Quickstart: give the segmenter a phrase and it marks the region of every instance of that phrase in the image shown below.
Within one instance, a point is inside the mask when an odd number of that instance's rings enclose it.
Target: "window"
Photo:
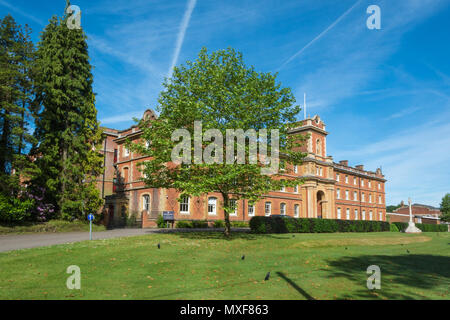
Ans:
[[[299,189],[299,187],[297,184],[294,188],[294,192],[297,193],[298,193]]]
[[[316,154],[321,155],[322,153],[321,143],[320,139],[317,139],[316,142]]]
[[[271,214],[271,204],[270,202],[266,202],[265,205],[265,216],[270,216]]]
[[[233,199],[230,199],[230,205],[232,209],[233,207],[234,211],[235,212],[231,212],[230,215],[235,216],[237,216],[237,201]]]
[[[316,175],[319,176],[320,175],[320,171],[319,167],[316,167]]]
[[[148,140],[146,140],[145,143],[146,148],[148,149],[150,146],[151,142]]]
[[[368,181],[368,187],[371,188],[371,181]]]
[[[280,206],[280,213],[281,215],[285,215],[286,213],[286,205],[285,203],[281,203]]]
[[[339,182],[340,180],[340,176],[338,172],[336,175],[336,181]]]
[[[371,211],[369,211],[369,220],[372,220],[373,218],[373,212]]]
[[[359,200],[357,198],[357,193],[358,192],[354,191],[353,197],[355,201]]]
[[[354,177],[354,185],[357,185],[357,179],[358,178]]]
[[[218,198],[212,197],[208,199],[208,214],[211,215],[216,215],[217,213],[217,199]]]
[[[124,157],[128,157],[129,155],[129,151],[125,146],[123,147],[124,153]]]
[[[280,190],[281,192],[285,192],[285,188],[283,185]]]
[[[189,210],[190,198],[188,196],[184,196],[181,198],[180,205],[180,213],[183,214],[189,214]]]
[[[323,168],[322,167],[318,168],[320,169],[320,171],[319,175],[322,176],[323,176]]]
[[[129,168],[127,167],[126,166],[123,170],[123,181],[126,185],[128,183],[129,175]]]
[[[366,214],[365,210],[362,210],[362,220],[366,220]]]
[[[379,204],[382,204],[382,198],[383,197],[379,196]]]
[[[358,220],[358,211],[356,208],[354,211],[355,216],[355,220]]]
[[[365,195],[366,194],[362,193],[361,200],[363,202],[365,202]]]
[[[369,194],[369,203],[372,203],[372,196],[373,195]]]
[[[150,196],[148,195],[143,195],[142,200],[142,210],[147,211],[151,210],[150,209]]]
[[[361,179],[361,186],[364,186],[364,181],[365,180]]]
[[[248,203],[248,216],[255,216],[255,205],[251,203]]]
[[[347,189],[345,192],[345,199],[348,200],[349,200],[349,192]]]
[[[337,219],[341,219],[341,208],[338,208],[337,211]]]
[[[340,199],[340,189],[338,188],[336,192],[337,192],[337,199]]]
[[[296,173],[297,175],[298,171],[298,167],[296,164],[294,167],[294,173]]]
[[[378,184],[378,188],[380,191],[381,187],[381,184],[379,182]]]
[[[382,212],[379,212],[379,220],[382,221],[383,220],[383,216]]]
[[[350,220],[350,210],[348,207],[346,210],[346,219],[349,220]]]
[[[345,183],[348,183],[348,175],[346,175],[345,178]]]
[[[298,219],[299,215],[299,206],[300,205],[296,204],[294,206],[294,217],[297,217]]]

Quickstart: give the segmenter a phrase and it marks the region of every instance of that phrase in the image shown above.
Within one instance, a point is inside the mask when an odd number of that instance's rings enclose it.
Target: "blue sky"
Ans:
[[[171,73],[171,67],[194,59],[204,45],[211,51],[232,46],[243,53],[246,63],[263,72],[279,72],[279,80],[285,86],[291,87],[300,105],[303,101],[303,91],[308,94],[307,113],[312,116],[318,113],[326,123],[329,133],[327,151],[336,161],[348,159],[351,165],[364,164],[366,169],[374,170],[381,165],[387,180],[387,204],[395,204],[410,197],[416,202],[438,206],[443,195],[450,191],[450,18],[450,0],[398,0],[394,1],[334,0],[222,0],[218,1],[204,0],[102,0],[98,1],[72,0],[82,11],[82,26],[89,37],[90,56],[94,67],[94,81],[99,119],[105,126],[123,129],[133,124],[132,117],[140,117],[146,108],[155,108],[163,79]],[[40,32],[52,15],[63,15],[65,0],[32,1],[26,0],[0,0],[0,17],[10,12],[20,24],[29,24],[33,30],[33,39],[37,42]],[[381,7],[381,30],[369,30],[366,25],[368,6],[373,4]]]

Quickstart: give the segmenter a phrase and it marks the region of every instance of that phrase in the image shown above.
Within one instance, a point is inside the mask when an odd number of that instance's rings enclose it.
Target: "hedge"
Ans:
[[[255,216],[250,221],[250,227],[252,232],[257,233],[321,233],[348,232],[372,232],[389,231],[390,227],[389,222],[355,220],[338,220],[328,219],[306,218],[292,218]]]
[[[416,228],[417,227],[423,232],[447,232],[448,230],[448,225],[442,225],[444,224],[439,225],[435,224],[416,224]]]
[[[208,222],[206,221],[200,221],[196,220],[192,221],[184,220],[180,220],[176,222],[176,228],[208,228]]]
[[[420,229],[423,232],[447,232],[448,230],[448,226],[446,225],[424,224],[415,223],[416,227]],[[408,223],[400,222],[394,222],[391,224],[396,226],[400,232],[404,232],[405,231],[409,224]]]

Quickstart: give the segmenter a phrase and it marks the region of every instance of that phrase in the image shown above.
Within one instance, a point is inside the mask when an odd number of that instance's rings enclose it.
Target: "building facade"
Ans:
[[[275,190],[263,196],[261,200],[253,204],[243,199],[235,201],[236,210],[229,218],[235,221],[248,221],[254,216],[268,216],[276,214],[312,218],[386,221],[385,202],[385,178],[379,168],[374,172],[364,170],[363,166],[350,167],[347,161],[334,162],[332,157],[327,154],[326,138],[328,134],[324,123],[318,115],[301,122],[299,126],[291,131],[291,135],[308,135],[308,139],[302,151],[308,153],[301,166],[291,166],[290,174],[283,174],[286,179],[298,177],[304,178],[304,183],[295,187],[287,187],[283,190]],[[176,190],[150,188],[145,185],[139,164],[150,159],[126,149],[125,142],[129,140],[134,143],[140,142],[141,130],[135,126],[121,131],[104,128],[110,133],[108,144],[108,153],[115,155],[112,164],[107,162],[105,170],[114,170],[113,192],[105,197],[104,213],[109,224],[120,221],[126,217],[134,217],[143,228],[156,226],[156,219],[165,211],[173,211],[176,220],[207,220],[211,222],[224,219],[224,212],[221,206],[221,195],[217,193],[209,193],[200,197],[184,198],[179,201],[179,194]],[[157,119],[152,110],[147,110],[144,114],[144,118]]]

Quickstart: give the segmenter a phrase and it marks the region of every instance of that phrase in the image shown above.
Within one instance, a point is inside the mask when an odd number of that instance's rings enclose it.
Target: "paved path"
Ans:
[[[77,242],[89,240],[89,232],[72,232],[70,233],[36,234],[14,235],[0,235],[0,252],[40,247]],[[155,233],[189,232],[204,232],[223,231],[223,229],[116,229],[102,232],[93,232],[93,240],[97,240],[113,238],[136,236]],[[233,231],[248,232],[248,229],[233,229]]]

